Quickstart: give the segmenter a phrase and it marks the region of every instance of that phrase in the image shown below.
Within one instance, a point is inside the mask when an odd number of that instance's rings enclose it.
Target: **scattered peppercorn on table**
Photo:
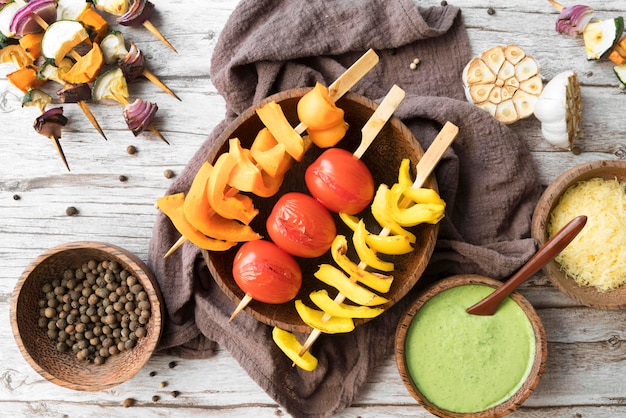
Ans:
[[[255,416],[272,417],[282,414],[281,409],[240,367],[227,351],[220,349],[208,360],[185,360],[157,353],[134,378],[114,388],[98,392],[74,392],[45,381],[23,359],[11,333],[9,310],[11,293],[23,269],[44,250],[64,242],[86,240],[110,242],[130,250],[145,260],[157,210],[154,205],[224,115],[224,101],[209,80],[210,54],[237,0],[214,0],[203,2],[181,2],[166,0],[155,2],[155,13],[141,25],[115,26],[146,55],[145,64],[164,84],[142,80],[131,85],[130,97],[158,103],[159,111],[136,137],[120,103],[111,100],[89,106],[106,135],[105,141],[79,107],[65,103],[63,112],[72,122],[62,128],[61,145],[71,173],[59,159],[53,143],[33,130],[34,119],[41,114],[31,106],[22,107],[22,94],[8,83],[6,66],[0,74],[0,144],[2,148],[0,170],[0,264],[0,417],[42,416]],[[626,93],[615,74],[611,60],[588,61],[582,36],[574,39],[554,31],[558,11],[546,0],[532,0],[504,5],[484,0],[466,0],[451,4],[461,6],[474,57],[498,44],[516,44],[536,60],[545,82],[564,70],[575,70],[580,81],[584,110],[581,135],[571,151],[553,146],[542,137],[540,121],[532,116],[508,125],[527,142],[537,166],[542,184],[546,185],[567,169],[590,160],[626,158],[626,138],[623,127]],[[624,376],[626,368],[623,340],[626,336],[626,311],[603,311],[581,306],[556,290],[540,272],[521,287],[521,292],[536,307],[548,335],[548,364],[537,390],[513,416],[626,416]],[[392,356],[372,374],[358,398],[341,416],[430,416],[405,389]],[[626,14],[626,0],[607,2],[588,0],[598,19],[610,19]],[[147,27],[157,28],[178,52],[170,49]],[[415,0],[422,7],[441,5],[439,0]],[[418,59],[399,71],[420,71]]]

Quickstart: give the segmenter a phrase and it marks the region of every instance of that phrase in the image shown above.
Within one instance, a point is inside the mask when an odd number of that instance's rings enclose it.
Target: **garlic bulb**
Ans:
[[[570,70],[560,73],[547,83],[535,104],[534,116],[542,122],[542,135],[547,142],[559,148],[570,149],[573,142],[579,135],[581,130],[582,108],[582,101],[579,83],[575,72]]]
[[[504,123],[509,124],[530,116],[533,112],[535,102],[543,87],[538,65],[534,59],[526,54],[521,48],[515,45],[492,47],[479,56],[472,59],[466,66],[463,72],[463,81],[466,97],[468,101],[487,111],[498,120]]]

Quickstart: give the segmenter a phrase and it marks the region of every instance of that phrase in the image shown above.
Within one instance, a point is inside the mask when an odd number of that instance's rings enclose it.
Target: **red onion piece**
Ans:
[[[60,139],[62,128],[67,124],[68,120],[63,114],[63,107],[56,107],[48,110],[37,117],[34,123],[34,130],[38,133],[49,138]]]
[[[135,0],[126,13],[116,19],[117,23],[126,26],[137,26],[142,25],[145,21],[149,19],[152,14],[154,10],[154,4],[147,0]]]
[[[123,112],[125,120],[129,128],[133,133],[136,136],[144,130],[151,124],[152,120],[158,109],[158,106],[154,103],[137,98],[133,103],[126,105]]]
[[[585,27],[592,18],[593,10],[591,7],[584,5],[575,5],[573,6],[564,7],[559,14],[557,20],[555,29],[559,33],[574,37],[582,33]]]
[[[130,48],[128,53],[122,58],[118,61],[118,65],[121,69],[127,81],[132,81],[136,79],[142,75],[144,68],[144,63],[145,61],[143,53],[139,50],[133,42],[130,42]]]
[[[92,95],[91,92],[91,87],[86,83],[82,83],[75,85],[70,85],[66,87],[62,88],[57,91],[57,95],[63,103],[76,103],[80,101],[86,101],[91,100]]]
[[[21,37],[29,33],[36,33],[45,31],[32,15],[37,15],[49,24],[53,23],[57,17],[57,5],[56,0],[32,0],[18,10],[12,19],[10,25],[10,30],[15,33],[17,37]]]

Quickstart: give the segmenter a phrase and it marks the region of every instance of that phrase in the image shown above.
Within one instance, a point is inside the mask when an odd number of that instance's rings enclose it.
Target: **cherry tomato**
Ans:
[[[305,173],[305,179],[309,192],[329,210],[336,213],[343,212],[352,215],[359,213],[369,205],[374,195],[374,180],[366,164],[348,151],[338,148],[330,148],[320,155],[317,160],[308,167]]]
[[[254,299],[261,302],[272,304],[278,304],[288,302],[296,296],[302,283],[302,275],[300,267],[296,260],[273,243],[265,240],[255,240],[244,243],[238,251],[233,262],[233,276],[237,285]]]
[[[312,197],[306,194],[297,192],[291,192],[283,195],[275,204],[267,220],[266,224],[269,236],[273,242],[285,251],[297,257],[310,258],[318,257],[328,251],[336,234],[336,227],[332,216],[322,204]]]

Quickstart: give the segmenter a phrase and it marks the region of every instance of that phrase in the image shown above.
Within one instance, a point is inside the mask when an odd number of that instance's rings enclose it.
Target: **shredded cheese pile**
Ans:
[[[594,178],[574,184],[562,195],[556,207],[552,210],[548,225],[548,233],[551,237],[568,222],[577,216],[585,214],[588,218],[586,225],[579,234],[555,259],[560,265],[563,271],[581,286],[592,286],[603,292],[615,289],[626,283],[626,183],[621,183],[615,179],[609,180]]]

